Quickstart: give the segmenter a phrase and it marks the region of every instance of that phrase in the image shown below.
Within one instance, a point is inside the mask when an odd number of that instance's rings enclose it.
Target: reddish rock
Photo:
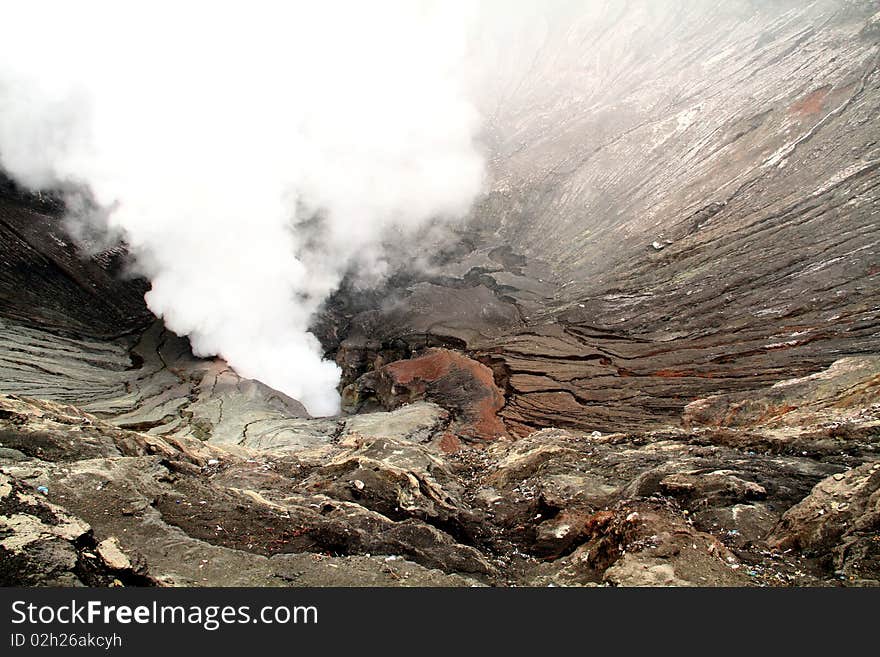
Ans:
[[[595,527],[591,524],[594,518],[586,511],[571,509],[566,509],[554,517],[543,522],[537,527],[534,548],[535,552],[546,557],[556,557],[569,551],[587,536]]]
[[[831,85],[826,85],[808,94],[799,100],[792,104],[789,108],[789,113],[805,116],[818,114],[824,108],[826,99],[831,89]]]
[[[443,453],[450,454],[457,452],[462,446],[461,441],[454,435],[450,433],[445,433],[437,440],[437,445]]]
[[[497,413],[505,404],[503,393],[497,386],[490,368],[460,353],[448,349],[432,348],[415,358],[392,362],[362,376],[346,390],[344,397],[349,406],[356,407],[368,401],[375,401],[388,411],[421,399],[433,402],[452,412],[454,420],[450,431],[457,436],[488,440],[509,436]],[[446,447],[454,450],[454,445],[447,443]]]

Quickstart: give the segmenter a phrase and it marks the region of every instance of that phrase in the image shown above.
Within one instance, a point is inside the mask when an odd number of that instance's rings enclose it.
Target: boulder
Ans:
[[[869,462],[845,472],[835,474],[819,482],[808,496],[786,512],[768,540],[769,544],[779,550],[795,549],[810,555],[824,555],[825,560],[830,562],[831,567],[844,581],[874,585],[880,581],[880,549],[878,545],[880,533],[880,462]]]

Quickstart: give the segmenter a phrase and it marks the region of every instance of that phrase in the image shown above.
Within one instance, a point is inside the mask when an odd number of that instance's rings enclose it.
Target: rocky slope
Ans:
[[[299,402],[236,374],[220,360],[203,360],[147,313],[142,300],[146,284],[126,273],[124,249],[87,249],[66,236],[59,202],[0,185],[0,541],[2,583],[165,585],[823,585],[880,583],[880,235],[879,229],[880,8],[873,2],[833,0],[814,2],[601,2],[555,9],[522,25],[521,49],[498,58],[483,101],[493,186],[452,240],[434,246],[431,266],[399,273],[374,295],[341,290],[316,320],[315,331],[345,371],[344,416],[310,419]]]
[[[691,428],[607,434],[545,429],[518,440],[503,439],[466,446],[449,433],[450,412],[430,402],[414,402],[389,413],[357,415],[341,421],[311,446],[278,437],[228,446],[170,433],[161,437],[123,429],[68,405],[13,396],[0,397],[2,496],[0,547],[4,553],[4,581],[34,584],[121,583],[172,585],[590,585],[761,585],[880,584],[880,402],[865,408],[863,398],[878,399],[880,359],[840,362],[822,376],[785,384],[800,389],[797,423],[788,425],[784,413],[757,426],[730,421],[730,403],[776,408],[776,388],[754,398],[697,402],[709,423]],[[826,387],[838,388],[831,400]]]
[[[511,394],[502,416],[519,434],[551,424],[601,431],[649,426],[660,418],[674,422],[689,401],[714,392],[749,389],[824,368],[843,355],[876,351],[878,316],[878,111],[880,107],[876,3],[828,2],[608,3],[593,3],[576,22],[564,11],[557,22],[547,21],[496,79],[505,91],[489,113],[494,185],[472,219],[477,247],[444,271],[460,277],[454,290],[440,277],[411,287],[405,302],[382,317],[356,317],[347,344],[356,349],[376,338],[377,327],[391,327],[384,337],[397,337],[401,327],[459,338],[496,360]]]

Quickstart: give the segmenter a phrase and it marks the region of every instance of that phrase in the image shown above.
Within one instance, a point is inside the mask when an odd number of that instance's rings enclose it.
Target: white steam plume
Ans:
[[[150,309],[178,334],[188,335],[198,355],[222,355],[242,376],[255,378],[302,401],[312,415],[337,412],[339,369],[323,359],[316,339],[307,330],[311,317],[352,265],[372,273],[381,268],[381,241],[390,229],[413,230],[433,218],[463,216],[482,187],[484,162],[474,144],[479,118],[465,96],[465,50],[469,16],[466,4],[402,2],[233,2],[28,2],[6,3],[0,53],[0,166],[22,183],[36,189],[71,183],[87,185],[98,204],[109,211],[108,227],[121,233],[152,286],[146,298]]]

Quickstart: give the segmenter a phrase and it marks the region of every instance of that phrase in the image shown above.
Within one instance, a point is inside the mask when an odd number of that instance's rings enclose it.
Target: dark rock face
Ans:
[[[340,292],[315,321],[316,333],[343,369],[349,415],[312,420],[297,401],[235,374],[221,361],[194,358],[188,344],[151,319],[142,302],[145,282],[125,276],[122,250],[87,257],[65,235],[58,202],[0,184],[0,546],[4,583],[214,585],[876,585],[880,580],[878,486],[880,447],[880,233],[877,229],[880,161],[880,34],[876,3],[836,0],[736,2],[591,2],[576,13],[535,19],[516,52],[496,63],[484,109],[492,185],[452,244],[438,245],[430,271],[402,272],[376,293]]]
[[[0,305],[2,318],[57,331],[66,331],[82,336],[110,338],[141,329],[152,319],[142,299],[147,287],[145,281],[124,276],[124,250],[119,248],[103,251],[90,258],[75,246],[60,222],[58,209],[53,206],[40,206],[14,195],[0,196],[0,238],[2,258],[0,273]]]

